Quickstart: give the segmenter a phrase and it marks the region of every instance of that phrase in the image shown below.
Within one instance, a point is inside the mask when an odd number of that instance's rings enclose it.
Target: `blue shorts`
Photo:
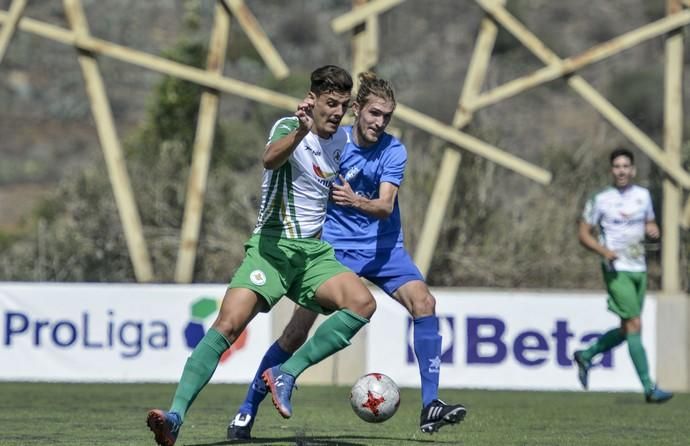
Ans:
[[[336,258],[359,276],[368,280],[376,285],[388,294],[392,296],[397,289],[408,282],[415,280],[425,281],[423,276],[407,252],[402,246],[386,250],[335,250]]]

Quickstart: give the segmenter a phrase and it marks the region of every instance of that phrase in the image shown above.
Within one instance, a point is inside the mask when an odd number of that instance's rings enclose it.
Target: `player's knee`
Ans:
[[[376,302],[372,295],[367,292],[367,293],[352,299],[348,308],[359,315],[368,319],[372,317],[376,310]]]
[[[629,330],[628,331],[632,333],[637,333],[641,332],[642,326],[641,322],[639,318],[634,318],[636,319],[632,320],[629,326]]]
[[[212,326],[215,330],[219,332],[226,337],[229,342],[232,343],[238,338],[241,332],[236,324],[229,318],[224,318],[219,314],[218,318],[214,322]]]
[[[429,293],[422,293],[413,296],[411,300],[411,307],[409,310],[411,314],[414,318],[429,316],[435,314],[435,309],[436,301],[433,295]]]
[[[642,328],[641,319],[638,317],[625,320],[623,324],[623,328],[626,334],[636,333],[640,333]]]

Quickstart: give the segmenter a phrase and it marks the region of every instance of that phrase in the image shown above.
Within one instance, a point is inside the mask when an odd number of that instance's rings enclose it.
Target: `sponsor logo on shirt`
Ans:
[[[335,172],[323,172],[321,168],[317,164],[312,164],[313,170],[317,177],[317,181],[321,184],[326,187],[330,187],[335,179]]]
[[[329,179],[335,176],[335,172],[323,172],[319,166],[315,164],[313,164],[313,170],[316,175],[321,178],[325,179]]]
[[[322,154],[323,153],[319,150],[312,149],[311,147],[305,145],[305,149],[307,152],[311,152],[315,157],[320,157]]]

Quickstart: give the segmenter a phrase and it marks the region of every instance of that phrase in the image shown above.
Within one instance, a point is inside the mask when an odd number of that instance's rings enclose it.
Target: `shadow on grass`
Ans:
[[[622,405],[643,405],[648,404],[644,401],[644,397],[642,394],[638,395],[634,395],[624,394],[625,395],[616,396],[615,400],[615,404]]]
[[[198,443],[188,445],[190,446],[214,446],[229,445],[258,444],[291,443],[300,446],[369,446],[373,440],[392,442],[404,441],[407,443],[412,442],[424,444],[432,443],[435,444],[457,444],[457,441],[441,441],[433,439],[417,439],[376,436],[340,435],[334,435],[330,436],[293,436],[265,438],[263,437],[256,437],[250,440],[229,440],[211,443]]]

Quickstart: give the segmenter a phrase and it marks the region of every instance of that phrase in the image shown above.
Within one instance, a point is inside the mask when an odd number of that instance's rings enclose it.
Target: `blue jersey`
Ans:
[[[379,198],[379,187],[382,182],[388,182],[400,187],[402,182],[407,159],[406,148],[400,141],[388,133],[384,133],[375,146],[367,148],[360,147],[355,144],[352,137],[352,127],[347,126],[348,141],[341,156],[339,172],[349,183],[354,192],[369,199]],[[322,238],[333,245],[337,249],[389,249],[403,246],[403,238],[400,213],[397,196],[396,197],[393,211],[387,219],[379,219],[364,213],[354,208],[339,206],[329,200]]]

